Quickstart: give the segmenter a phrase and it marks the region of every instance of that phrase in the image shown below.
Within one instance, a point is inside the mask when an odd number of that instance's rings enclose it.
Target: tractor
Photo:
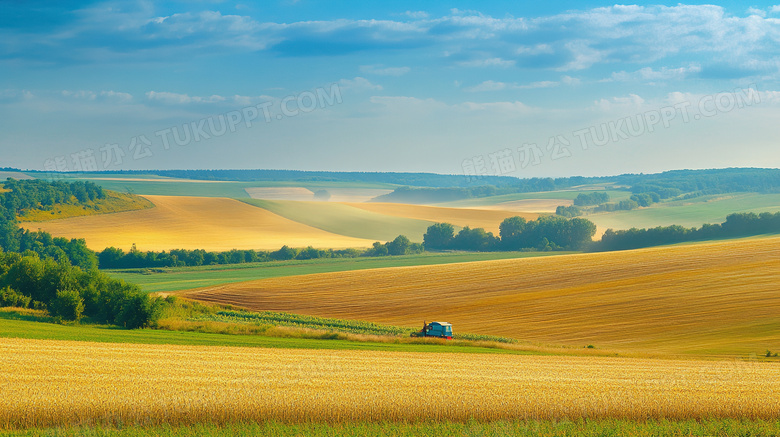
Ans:
[[[412,333],[410,337],[432,337],[446,339],[452,339],[452,324],[445,322],[437,322],[425,323],[425,321],[422,330]]]

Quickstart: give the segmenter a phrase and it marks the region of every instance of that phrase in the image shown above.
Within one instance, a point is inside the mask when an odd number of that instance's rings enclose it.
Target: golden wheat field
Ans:
[[[520,216],[530,220],[535,220],[539,214],[531,213],[525,213],[500,210],[452,208],[405,204],[385,203],[348,203],[348,205],[368,211],[385,215],[437,222],[447,222],[459,227],[483,228],[498,235],[499,226],[504,219],[516,216]]]
[[[128,250],[135,243],[139,250],[202,249],[209,250],[252,249],[275,250],[284,245],[295,247],[313,246],[326,248],[369,247],[373,241],[338,235],[289,220],[263,209],[254,207],[232,199],[200,197],[164,196],[144,196],[156,206],[150,209],[95,216],[79,217],[22,225],[32,229],[41,229],[50,233],[55,237],[84,238],[91,249],[100,250],[112,246]]]
[[[780,239],[775,237],[625,251],[428,266],[393,268],[278,278],[225,285],[185,292],[186,297],[204,301],[231,304],[258,310],[271,310],[387,323],[414,327],[426,320],[443,320],[453,323],[455,331],[506,336],[537,342],[581,346],[592,344],[597,347],[670,353],[721,354],[733,355],[759,353],[780,348]]]
[[[569,206],[573,205],[573,200],[565,199],[525,199],[513,201],[503,202],[492,205],[480,206],[481,209],[494,210],[514,211],[540,213],[555,213],[558,206]]]
[[[176,424],[274,420],[292,422],[399,421],[594,418],[777,418],[780,414],[780,392],[772,388],[780,378],[780,366],[752,361],[700,361],[581,357],[383,352],[116,344],[14,339],[0,339],[2,402],[0,406],[0,429],[74,424]]]

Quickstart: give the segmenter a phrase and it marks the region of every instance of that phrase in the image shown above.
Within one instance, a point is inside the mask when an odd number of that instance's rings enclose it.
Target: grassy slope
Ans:
[[[367,211],[343,204],[324,202],[302,202],[274,200],[242,199],[245,203],[265,209],[291,220],[333,233],[357,238],[370,239],[381,241],[389,241],[400,235],[404,235],[414,242],[422,242],[422,236],[433,222],[384,215]]]
[[[235,335],[145,329],[137,330],[128,330],[111,327],[84,325],[62,325],[35,321],[27,316],[7,311],[0,311],[0,337],[46,340],[78,341],[104,343],[159,344],[204,346],[312,349],[394,351],[413,352],[474,353],[496,353],[507,354],[529,353],[515,350],[432,344],[406,344],[291,338],[267,337],[251,335]]]
[[[18,217],[20,221],[31,222],[37,222],[74,217],[122,212],[153,208],[154,206],[150,201],[142,197],[111,191],[105,191],[107,197],[82,205],[58,204],[50,210],[30,210]]]
[[[500,252],[496,253],[430,253],[392,257],[368,258],[322,259],[312,260],[230,265],[154,269],[155,274],[146,269],[130,270],[110,270],[106,271],[110,276],[140,285],[143,290],[149,292],[170,292],[266,278],[333,272],[407,266],[445,264],[475,261],[555,255],[562,253],[540,252]]]
[[[780,211],[780,194],[735,193],[702,197],[684,201],[678,201],[659,203],[647,208],[643,208],[631,211],[622,211],[589,215],[585,217],[603,228],[621,229],[663,226],[676,224],[688,227],[698,227],[705,223],[722,223],[728,214],[739,212],[773,212]]]
[[[780,296],[775,285],[780,274],[780,237],[724,241],[627,251],[529,259],[491,261],[466,264],[411,267],[268,279],[193,291],[184,295],[199,300],[231,304],[254,309],[363,320],[402,326],[414,326],[421,320],[444,319],[461,331],[504,336],[537,342],[604,347],[638,351],[722,355],[748,354],[780,349]]]

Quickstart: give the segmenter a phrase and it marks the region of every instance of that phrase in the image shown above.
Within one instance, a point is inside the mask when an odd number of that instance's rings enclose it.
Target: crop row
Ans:
[[[282,326],[366,335],[399,336],[407,337],[416,329],[363,321],[339,319],[271,311],[252,312],[223,310],[212,314],[200,315],[188,320],[195,321],[206,321],[230,323],[248,323],[260,325]],[[455,331],[454,338],[457,339],[475,341],[486,341],[506,343],[513,343],[517,341],[503,337],[479,334],[459,333]]]

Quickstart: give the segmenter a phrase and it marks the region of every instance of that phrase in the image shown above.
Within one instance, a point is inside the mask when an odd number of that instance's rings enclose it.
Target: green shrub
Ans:
[[[13,289],[9,286],[5,286],[7,287],[0,289],[0,307],[13,307],[28,308],[32,302],[31,298],[18,293]]]
[[[77,321],[81,319],[84,311],[84,301],[78,291],[71,289],[64,290],[57,290],[56,297],[51,303],[49,309],[52,316],[60,317],[64,320],[73,321]]]

